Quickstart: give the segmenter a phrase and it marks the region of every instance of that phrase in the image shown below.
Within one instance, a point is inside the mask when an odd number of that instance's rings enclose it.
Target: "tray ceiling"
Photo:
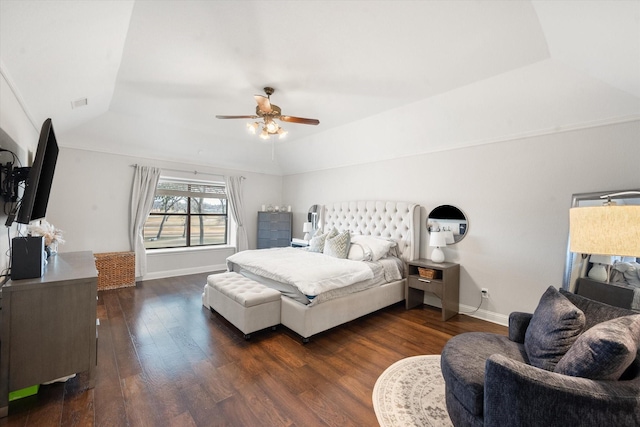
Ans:
[[[640,119],[640,2],[584,1],[295,1],[0,1],[0,69],[37,128],[48,117],[52,118],[62,146],[272,173],[287,174],[484,143],[537,133]],[[216,120],[215,114],[252,114],[256,105],[252,97],[268,85],[277,89],[271,100],[287,114],[320,119],[320,126],[284,124],[289,133],[285,142],[265,143],[246,133],[244,120]],[[86,98],[88,105],[74,108],[72,103]]]

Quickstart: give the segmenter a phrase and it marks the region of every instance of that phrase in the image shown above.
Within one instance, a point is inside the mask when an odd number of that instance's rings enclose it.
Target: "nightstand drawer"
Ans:
[[[425,281],[425,279],[421,279],[417,276],[409,276],[408,281],[408,286],[412,288],[417,289],[424,291],[433,293],[440,296],[442,291],[442,281]]]

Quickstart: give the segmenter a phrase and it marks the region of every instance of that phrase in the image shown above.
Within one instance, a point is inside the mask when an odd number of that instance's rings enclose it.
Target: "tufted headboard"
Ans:
[[[354,234],[378,236],[391,239],[397,242],[399,254],[405,262],[419,258],[420,214],[419,205],[405,202],[377,201],[354,201],[352,202],[341,202],[325,205],[321,220],[321,229],[328,230],[335,227],[340,232],[347,230]]]

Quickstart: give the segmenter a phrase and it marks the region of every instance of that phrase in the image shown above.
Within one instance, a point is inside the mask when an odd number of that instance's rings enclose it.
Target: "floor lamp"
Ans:
[[[632,194],[636,194],[640,196],[640,192],[632,191],[631,192],[608,194],[600,197],[606,200],[602,206],[578,207],[570,208],[570,248],[571,252],[609,257],[614,256],[623,256],[640,257],[640,205],[616,205],[610,197]],[[604,258],[594,257],[594,261]]]

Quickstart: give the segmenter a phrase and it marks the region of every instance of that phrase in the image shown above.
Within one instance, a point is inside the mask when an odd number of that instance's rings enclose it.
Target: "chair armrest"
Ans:
[[[537,368],[508,358],[499,354],[494,354],[486,361],[484,399],[484,426],[498,426],[563,425],[597,426],[610,425],[640,425],[640,376],[628,381],[597,381],[558,374]]]
[[[533,315],[531,313],[517,312],[512,312],[509,317],[509,339],[514,342],[524,344],[524,340],[526,332],[530,322]]]

